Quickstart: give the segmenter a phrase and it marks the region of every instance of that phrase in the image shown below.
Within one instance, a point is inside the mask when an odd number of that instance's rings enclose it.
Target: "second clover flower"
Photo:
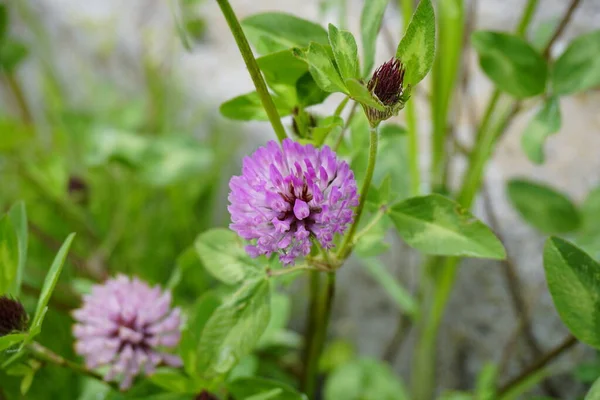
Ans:
[[[232,220],[230,227],[246,240],[257,240],[245,249],[253,257],[278,253],[282,264],[292,265],[297,257],[309,255],[312,236],[326,249],[332,248],[334,234],[338,233],[342,234],[353,221],[354,215],[353,207],[357,206],[359,202],[356,183],[353,173],[346,162],[338,159],[335,154],[328,146],[318,149],[311,145],[302,145],[286,138],[281,145],[271,140],[266,147],[259,148],[252,156],[243,159],[242,176],[235,176],[230,179],[229,209]]]

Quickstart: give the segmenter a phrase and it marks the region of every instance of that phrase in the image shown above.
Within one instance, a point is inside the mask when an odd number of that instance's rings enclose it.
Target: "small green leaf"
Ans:
[[[374,97],[365,85],[355,79],[348,79],[345,81],[345,85],[347,88],[350,96],[355,100],[366,106],[368,106],[380,111],[384,111],[385,107],[379,100]]]
[[[197,382],[184,375],[176,369],[168,368],[159,368],[149,376],[149,380],[154,384],[170,392],[179,393],[188,393],[193,394],[202,390],[202,382]]]
[[[498,367],[493,364],[486,364],[483,369],[479,373],[477,378],[476,391],[476,400],[492,400],[496,399],[496,392],[498,373]]]
[[[598,30],[578,37],[571,42],[565,51],[556,61],[552,70],[552,88],[555,93],[561,95],[565,95],[583,91],[600,86],[600,30]]]
[[[457,203],[447,198],[437,194],[425,196],[410,198],[391,207],[389,213],[401,237],[411,246],[427,254],[454,256],[479,257],[483,258],[502,259],[506,256],[503,245],[488,227]]]
[[[21,62],[26,58],[28,54],[28,50],[26,46],[22,43],[16,40],[5,38],[0,44],[0,71],[2,69],[8,73],[12,73]]]
[[[299,18],[290,14],[274,12],[256,14],[242,20],[241,24],[248,39],[254,46],[259,54],[266,54],[288,49],[294,47],[300,47],[304,48],[308,46],[310,42],[315,42],[323,44],[328,44],[328,38],[326,30],[321,26],[313,22]]]
[[[0,354],[5,350],[21,342],[27,337],[27,333],[16,333],[14,334],[10,334],[3,336],[0,337]]]
[[[329,92],[340,92],[347,93],[345,86],[335,65],[332,53],[331,48],[312,42],[306,52],[296,47],[293,51],[295,56],[303,60],[308,64],[310,73],[317,84],[322,90]]]
[[[252,377],[247,378],[239,378],[227,384],[227,387],[230,393],[237,399],[263,399],[286,400],[307,400],[306,396],[298,392],[292,387],[284,383],[262,378]],[[266,395],[266,397],[257,397],[260,395]]]
[[[242,247],[241,242],[236,234],[230,230],[217,228],[206,231],[199,235],[195,242],[195,248],[197,253],[206,269],[216,278],[227,284],[235,284],[240,282],[249,276],[255,276],[262,270],[260,265],[248,255]]]
[[[576,230],[580,225],[581,220],[579,212],[576,207],[567,196],[557,191],[550,187],[534,182],[518,179],[512,179],[507,186],[507,192],[509,199],[524,220],[537,229],[544,233],[551,234],[564,233]]]
[[[300,106],[305,107],[309,106],[323,103],[326,98],[330,95],[330,93],[322,90],[317,84],[312,76],[310,72],[306,72],[296,83],[296,87],[297,101]]]
[[[540,164],[544,162],[544,153],[543,148],[544,142],[548,136],[555,133],[560,129],[561,123],[560,105],[557,97],[550,97],[544,103],[542,107],[529,123],[526,128],[521,138],[521,145],[525,153],[533,163]]]
[[[363,76],[367,76],[372,69],[375,61],[376,45],[377,36],[379,32],[385,10],[390,0],[370,0],[364,2],[364,4],[361,15],[361,33],[363,52]]]
[[[3,216],[0,220],[0,293],[7,293],[14,287],[19,263],[19,253],[18,238],[13,225],[10,220],[9,216]]]
[[[347,80],[345,79],[359,78],[359,71],[358,52],[357,45],[353,36],[352,33],[343,30],[339,31],[333,24],[329,24],[329,40],[339,72],[340,72],[342,79]]]
[[[435,15],[431,0],[421,0],[415,11],[407,28],[404,36],[398,46],[396,54],[396,58],[400,59],[406,68],[406,73],[405,82],[411,85],[415,85],[423,79],[431,69],[433,65],[435,56]]]
[[[377,281],[383,288],[386,293],[393,299],[400,309],[412,318],[416,317],[418,313],[418,306],[415,300],[405,288],[401,286],[397,280],[377,258],[369,258],[364,260],[364,264],[371,277]]]
[[[204,376],[209,379],[226,373],[255,347],[268,324],[270,317],[270,294],[269,281],[262,279],[248,281],[226,301],[214,311],[204,327],[198,346],[198,371],[203,371]]]
[[[12,206],[8,213],[8,216],[16,232],[18,247],[18,262],[13,287],[9,292],[18,297],[20,294],[21,284],[22,280],[27,256],[28,240],[28,226],[25,205],[22,201]]]
[[[259,96],[257,92],[253,92],[238,96],[225,102],[221,105],[219,110],[224,117],[235,120],[248,121],[252,120],[261,121],[268,121],[268,117],[265,111]],[[291,114],[293,106],[289,105],[286,101],[278,96],[272,96],[273,99],[280,116],[287,116]]]
[[[505,33],[486,31],[478,31],[473,33],[471,37],[472,43],[479,56],[480,67],[499,89],[518,98],[526,98],[541,94],[545,91],[548,68],[546,61],[532,46],[523,39],[517,36]]]
[[[65,261],[68,252],[76,233],[71,233],[67,238],[58,251],[47,274],[39,296],[35,314],[31,322],[30,333],[27,339],[29,342],[35,336],[41,332],[41,326],[47,310],[47,306],[53,291],[57,283]]]
[[[600,265],[579,248],[564,240],[556,237],[551,237],[546,242],[544,250],[544,265],[547,283],[557,310],[563,322],[577,339],[594,347],[600,348]]]
[[[361,359],[344,365],[334,371],[329,377],[325,385],[325,400],[409,400],[408,394],[402,383],[388,366],[380,361],[368,359]]]

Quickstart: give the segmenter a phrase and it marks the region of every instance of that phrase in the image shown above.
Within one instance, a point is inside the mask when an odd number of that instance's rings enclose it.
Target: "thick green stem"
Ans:
[[[370,127],[370,140],[368,164],[365,176],[360,193],[360,202],[357,208],[354,221],[350,228],[338,253],[338,259],[343,261],[345,259],[350,255],[353,245],[353,239],[361,218],[373,175],[375,167],[378,147],[378,138],[377,127]]]
[[[319,296],[321,289],[321,275],[316,271],[310,272],[309,289],[309,296],[310,300],[306,322],[305,333],[305,339],[303,361],[303,371],[300,388],[305,394],[314,393],[316,384],[316,376],[317,372],[315,362],[313,359],[314,345],[315,347],[316,328],[318,324],[319,312]]]
[[[261,101],[277,137],[281,143],[287,136],[285,129],[281,122],[281,118],[273,101],[252,51],[239,22],[228,0],[217,0],[217,1],[228,24],[249,72]]]

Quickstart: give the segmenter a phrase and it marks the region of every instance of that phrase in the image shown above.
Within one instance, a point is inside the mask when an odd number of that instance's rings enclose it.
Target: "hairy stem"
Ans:
[[[287,136],[285,129],[281,123],[281,119],[273,100],[268,90],[263,77],[246,37],[236,16],[228,0],[217,0],[217,1],[228,24],[248,70],[267,115],[276,135],[280,142],[284,140]]]

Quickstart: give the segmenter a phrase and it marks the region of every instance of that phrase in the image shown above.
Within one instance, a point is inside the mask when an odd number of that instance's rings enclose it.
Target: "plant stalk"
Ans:
[[[227,22],[246,65],[266,113],[278,139],[281,143],[287,136],[286,131],[282,124],[281,119],[273,100],[268,90],[263,77],[246,37],[238,20],[228,0],[216,0]]]

